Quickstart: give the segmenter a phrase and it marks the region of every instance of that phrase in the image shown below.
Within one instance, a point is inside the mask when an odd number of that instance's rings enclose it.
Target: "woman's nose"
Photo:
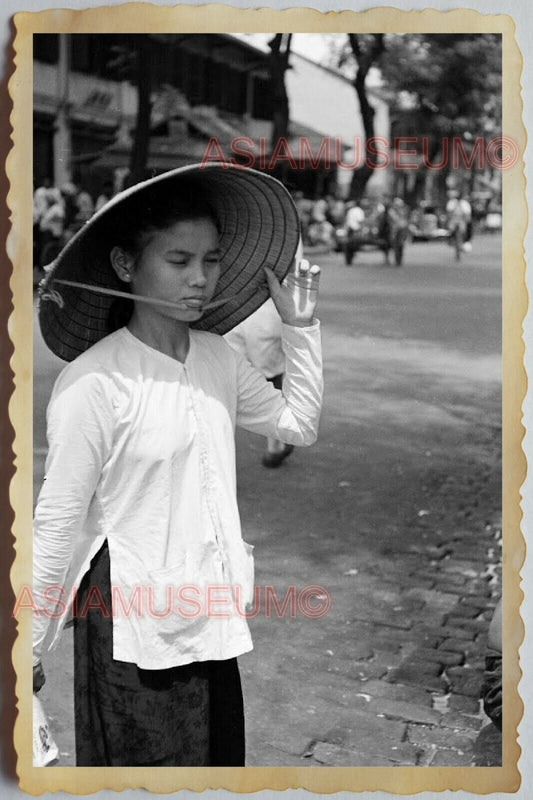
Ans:
[[[202,261],[198,261],[191,264],[191,271],[189,279],[189,284],[196,286],[204,286],[207,282],[206,269]]]

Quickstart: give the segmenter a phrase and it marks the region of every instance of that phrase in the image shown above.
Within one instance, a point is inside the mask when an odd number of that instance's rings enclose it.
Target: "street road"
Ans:
[[[260,613],[250,621],[256,650],[240,659],[247,715],[248,765],[459,765],[471,763],[474,739],[484,720],[478,702],[487,625],[499,591],[500,492],[501,242],[497,235],[475,238],[472,252],[458,265],[446,243],[408,244],[404,267],[385,266],[380,252],[359,253],[349,268],[339,254],[309,256],[323,267],[319,315],[322,325],[326,391],[319,441],[312,448],[296,450],[278,471],[261,467],[262,439],[242,431],[237,433],[239,502],[245,539],[255,546],[256,580],[262,600]],[[40,694],[52,720],[62,754],[61,764],[73,764],[71,635],[66,633],[59,648],[44,662],[49,681]],[[62,363],[47,352],[35,327],[35,485],[41,484],[46,446],[44,415],[49,392]],[[268,586],[279,602],[313,584],[324,588],[316,593],[332,600],[329,612],[318,619],[287,608],[281,616],[265,601]]]

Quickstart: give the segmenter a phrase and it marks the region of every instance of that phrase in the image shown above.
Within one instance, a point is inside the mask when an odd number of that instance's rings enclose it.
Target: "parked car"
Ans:
[[[430,205],[422,204],[412,212],[409,222],[409,238],[413,241],[429,241],[441,239],[445,239],[449,237],[449,231],[443,223],[444,221],[438,213],[436,208]]]
[[[365,203],[365,218],[358,230],[350,230],[345,225],[336,229],[335,236],[335,250],[344,253],[346,266],[351,264],[355,255],[359,250],[377,249],[383,251],[387,265],[389,261],[389,252],[393,251],[395,264],[399,267],[403,261],[405,243],[408,237],[408,221],[404,203],[396,198],[391,204],[385,206],[381,203]]]

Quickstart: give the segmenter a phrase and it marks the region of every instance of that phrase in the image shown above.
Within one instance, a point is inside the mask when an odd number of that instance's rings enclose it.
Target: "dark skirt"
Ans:
[[[97,587],[106,609],[111,609],[110,566],[108,545],[106,541],[95,557],[78,590],[78,615],[74,624],[74,688],[76,755],[77,766],[244,766],[244,720],[241,682],[236,659],[198,662],[163,670],[142,670],[134,664],[114,660],[112,656],[113,626],[111,613],[107,618],[98,607],[81,614],[91,587]]]

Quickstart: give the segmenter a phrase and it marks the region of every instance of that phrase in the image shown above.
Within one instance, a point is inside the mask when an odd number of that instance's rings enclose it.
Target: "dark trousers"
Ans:
[[[99,608],[92,608],[75,619],[74,642],[74,669],[76,760],[77,766],[244,766],[245,749],[243,699],[237,660],[197,662],[164,670],[144,670],[131,663],[113,660],[113,615],[105,616]],[[83,609],[91,587],[97,587],[106,609],[112,609],[111,596],[109,551],[106,542],[92,561],[89,572],[84,576],[78,592],[77,609]]]

